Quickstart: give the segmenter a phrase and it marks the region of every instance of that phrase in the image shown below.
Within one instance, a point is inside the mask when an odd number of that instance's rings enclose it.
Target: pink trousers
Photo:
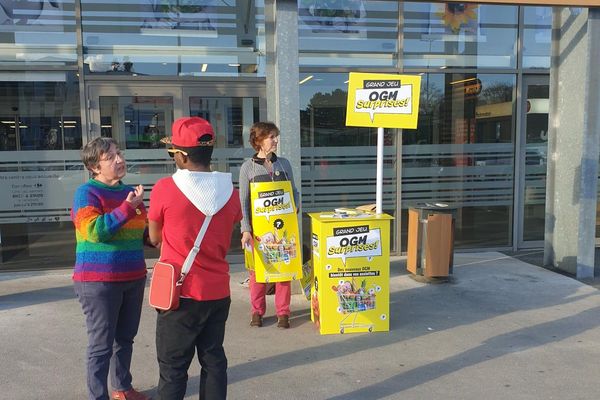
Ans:
[[[256,282],[256,277],[254,271],[249,271],[250,277],[250,298],[252,314],[257,313],[262,316],[266,311],[266,294],[267,284]],[[279,316],[285,315],[290,316],[291,286],[291,281],[287,281],[285,282],[279,282],[275,283],[275,301],[276,315]]]

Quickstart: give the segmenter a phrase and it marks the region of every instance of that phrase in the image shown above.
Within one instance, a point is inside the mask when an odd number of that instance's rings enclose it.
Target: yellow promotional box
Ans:
[[[360,212],[349,214],[333,212],[329,213],[309,213],[312,225],[312,260],[314,277],[311,290],[311,319],[318,327],[321,334],[389,331],[389,267],[390,221],[394,218],[388,215]]]

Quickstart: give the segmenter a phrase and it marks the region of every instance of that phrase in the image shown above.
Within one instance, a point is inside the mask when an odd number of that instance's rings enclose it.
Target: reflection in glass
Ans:
[[[301,66],[386,66],[395,66],[397,61],[396,56],[398,44],[398,2],[374,0],[355,0],[339,1],[317,0],[299,0],[298,5],[298,18],[300,61]]]
[[[346,126],[346,111],[348,74],[311,74],[312,78],[306,81],[300,85],[300,94],[301,142],[303,147],[357,146],[375,146],[377,142],[377,130],[373,128]],[[389,129],[385,131],[385,145],[391,145],[393,132]]]
[[[552,7],[531,7],[523,6],[524,16],[523,41],[523,68],[550,68],[551,41],[552,19]]]
[[[70,220],[60,222],[38,222],[0,225],[0,229],[2,236],[2,245],[0,249],[0,271],[31,269],[34,265],[36,269],[53,269],[59,266],[66,267],[72,265],[74,261],[74,252],[76,244],[73,232],[73,224]]]
[[[243,138],[243,131],[248,132],[253,121],[258,121],[259,117],[259,102],[258,98],[223,97],[200,97],[192,96],[189,98],[190,116],[197,116],[208,120],[214,128],[216,136],[216,147],[223,148],[233,148],[244,147]]]
[[[8,62],[20,64],[51,65],[75,65],[77,61],[75,23],[74,0],[53,1],[49,0],[0,0],[0,42],[3,46],[0,55],[0,62]]]
[[[544,240],[547,160],[549,93],[549,84],[543,85],[527,85],[526,105],[525,160],[524,207],[523,216],[523,241]]]
[[[406,231],[406,209],[418,203],[427,202],[442,202],[458,207],[455,242],[457,247],[478,247],[507,246],[511,244],[514,164],[514,139],[513,128],[514,102],[513,93],[515,82],[515,75],[467,74],[452,73],[448,74],[424,74],[422,81],[418,128],[414,130],[403,130],[402,200],[403,216],[403,230]]]
[[[302,144],[302,213],[329,210],[340,207],[355,207],[361,205],[375,203],[377,153],[376,152],[377,134],[374,128],[345,127],[345,115],[348,74],[323,73],[314,75],[312,79],[300,85],[300,109]],[[385,129],[385,138],[383,182],[383,211],[391,215],[395,215],[396,205],[396,130]],[[310,240],[310,223],[308,217],[304,216],[303,221],[304,226],[303,230],[304,240]],[[392,229],[392,237],[396,234]]]
[[[483,67],[516,68],[516,48],[518,17],[518,7],[514,6],[483,5],[467,3],[441,3],[407,2],[404,6],[404,67]]]
[[[70,73],[61,72],[52,75],[56,82],[33,81],[23,82],[0,82],[0,90],[3,94],[0,98],[0,109],[2,113],[0,117],[0,151],[25,150],[55,150],[80,149],[82,135],[79,100],[79,90],[77,81],[73,80]],[[50,77],[50,74],[41,74],[39,78]]]
[[[198,1],[178,0],[129,0],[126,8],[119,2],[99,2],[95,0],[82,0],[82,23],[85,67],[87,73],[118,75],[225,76],[249,76],[264,75],[263,64],[264,52],[264,11],[260,2],[205,0]]]
[[[169,96],[101,96],[99,102],[100,106],[101,136],[115,138],[122,149],[156,149],[165,147],[159,142],[163,137],[168,136],[173,119],[173,98]]]

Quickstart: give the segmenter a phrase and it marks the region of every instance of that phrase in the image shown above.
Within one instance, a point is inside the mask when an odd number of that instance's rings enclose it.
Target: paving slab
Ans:
[[[232,265],[232,304],[225,342],[229,363],[229,399],[236,399],[511,399],[597,399],[600,394],[597,381],[600,374],[600,292],[595,288],[570,278],[497,252],[456,253],[453,278],[446,283],[430,284],[413,279],[406,273],[404,257],[392,257],[390,285],[390,332],[319,335],[310,320],[309,302],[299,294],[292,297],[291,330],[277,330],[272,295],[268,299],[268,309],[264,328],[249,328],[248,289],[239,284],[247,275],[242,265]],[[3,399],[86,399],[84,364],[86,338],[84,319],[74,294],[68,270],[57,271],[0,273],[0,385]],[[158,376],[154,343],[155,311],[145,305],[135,346],[132,370],[135,386],[150,395],[154,394]],[[198,399],[199,366],[194,362],[189,372],[190,378],[186,399]]]

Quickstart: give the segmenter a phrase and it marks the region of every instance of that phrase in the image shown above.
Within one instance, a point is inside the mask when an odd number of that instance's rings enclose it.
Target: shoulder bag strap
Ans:
[[[183,264],[181,274],[179,279],[177,283],[178,286],[181,286],[195,259],[200,249],[201,244],[204,236],[208,228],[212,216],[206,216],[201,228],[195,241],[194,245],[185,260]]]

